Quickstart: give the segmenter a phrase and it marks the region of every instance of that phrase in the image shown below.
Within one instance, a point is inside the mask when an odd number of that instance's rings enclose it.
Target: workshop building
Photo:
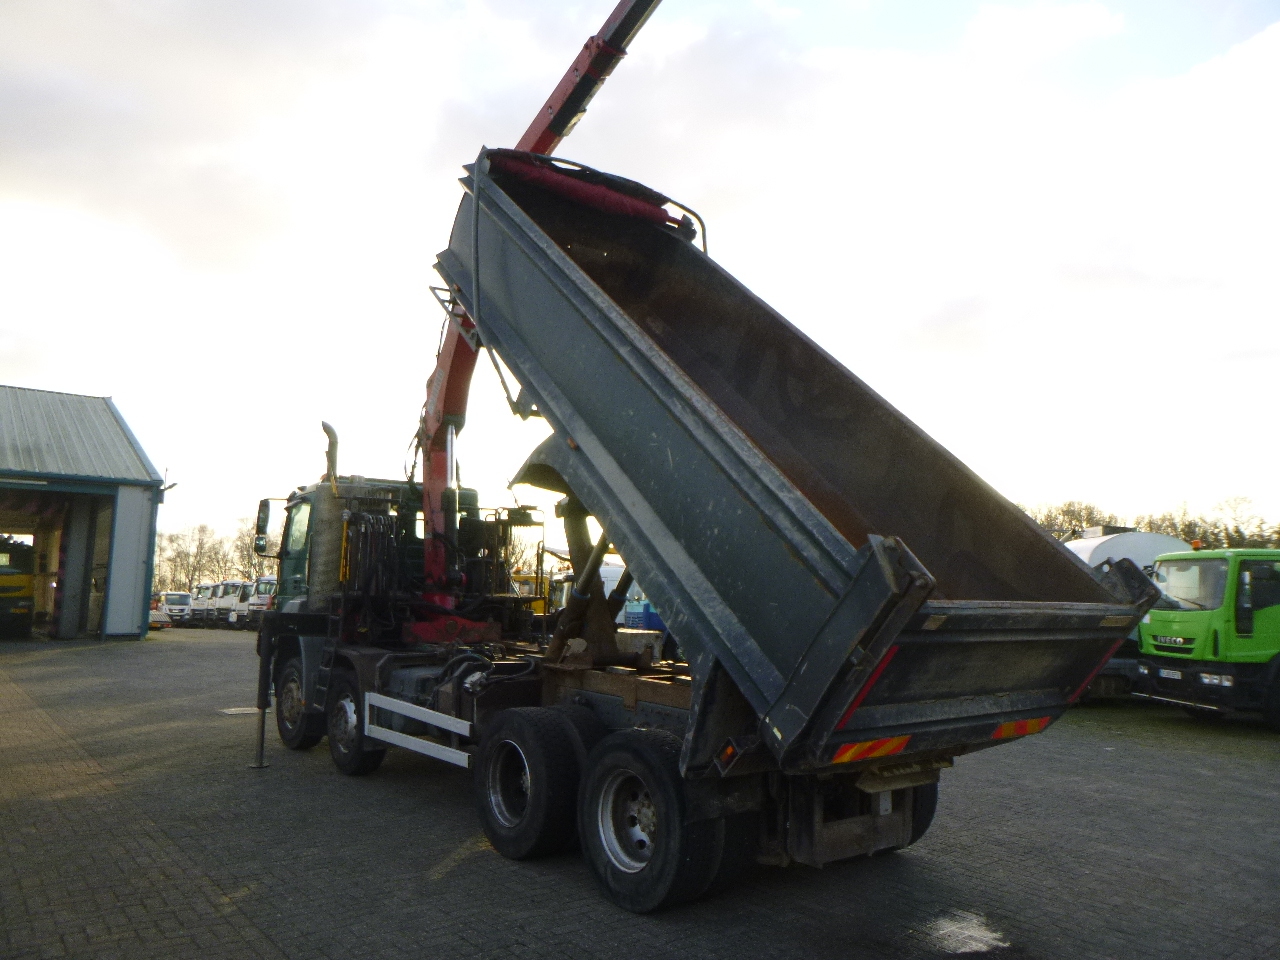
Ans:
[[[0,385],[0,532],[34,545],[34,629],[56,638],[140,638],[147,634],[157,512],[163,493],[161,479],[111,399]]]

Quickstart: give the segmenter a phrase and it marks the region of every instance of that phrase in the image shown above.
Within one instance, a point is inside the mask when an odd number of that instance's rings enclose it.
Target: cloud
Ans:
[[[1124,17],[1100,2],[1068,3],[1035,2],[1027,5],[983,4],[969,23],[960,45],[960,51],[968,59],[1007,66],[1013,64],[1026,66],[1044,63],[1090,42],[1115,36],[1124,30]]]
[[[87,0],[49,4],[17,0],[0,10],[0,197],[57,199],[144,223],[192,259],[219,262],[234,259],[254,244],[280,215],[267,191],[235,158],[235,145],[274,115],[284,112],[306,88],[353,56],[353,40],[381,16],[383,4],[308,3],[301,0],[192,0],[179,4],[134,3],[105,5]]]

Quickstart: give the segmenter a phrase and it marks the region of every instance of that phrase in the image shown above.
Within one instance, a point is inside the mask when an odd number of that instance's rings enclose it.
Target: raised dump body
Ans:
[[[468,190],[437,268],[475,321],[484,344],[498,353],[555,432],[530,458],[518,479],[576,495],[596,517],[664,616],[694,667],[694,719],[682,762],[690,769],[721,752],[724,739],[706,728],[721,666],[756,713],[760,741],[786,769],[807,769],[891,754],[949,755],[1043,728],[1062,712],[1153,601],[1155,592],[1138,570],[1119,564],[1104,580],[675,229],[637,217],[606,212],[506,171],[524,160],[504,152],[500,165],[483,153],[464,182]]]

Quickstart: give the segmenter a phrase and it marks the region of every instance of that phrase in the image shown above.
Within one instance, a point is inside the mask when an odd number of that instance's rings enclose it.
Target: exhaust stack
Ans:
[[[322,422],[322,428],[329,441],[326,453],[326,475],[321,479],[328,480],[336,493],[338,475],[337,464],[338,438],[335,430],[328,422]]]

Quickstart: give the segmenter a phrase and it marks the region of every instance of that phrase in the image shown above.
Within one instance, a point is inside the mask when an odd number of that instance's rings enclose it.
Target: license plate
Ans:
[[[1182,680],[1182,672],[1178,670],[1160,668],[1158,672],[1160,677],[1169,679],[1178,680]]]

